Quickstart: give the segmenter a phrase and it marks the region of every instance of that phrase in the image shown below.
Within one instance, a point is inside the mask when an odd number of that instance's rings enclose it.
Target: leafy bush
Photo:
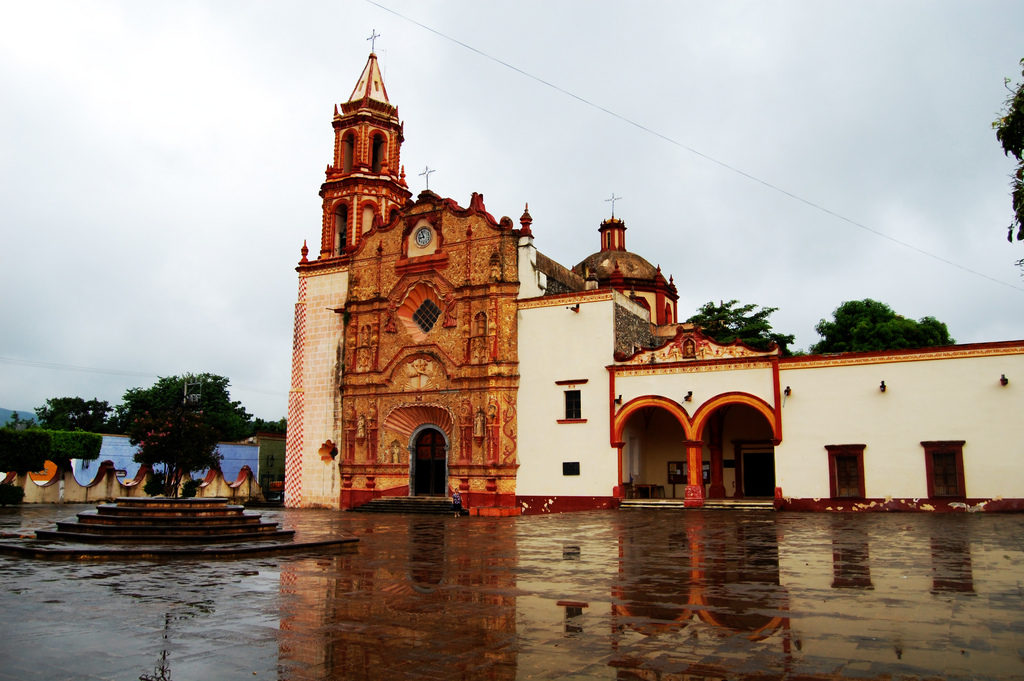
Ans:
[[[41,430],[33,430],[17,431],[6,429],[0,429],[0,471],[23,473],[42,470],[45,466],[46,459],[50,456],[51,444],[51,437],[49,432]]]
[[[98,434],[80,431],[50,431],[51,443],[50,459],[64,468],[70,468],[70,459],[95,460],[99,458],[102,445],[102,436]]]
[[[144,493],[151,497],[160,496],[164,496],[164,483],[165,477],[163,473],[158,473],[154,472],[145,483],[143,489]]]
[[[0,486],[0,506],[17,505],[21,503],[24,497],[24,489],[10,483],[2,483]]]
[[[194,479],[188,478],[183,484],[181,490],[181,497],[186,498],[191,498],[196,496],[199,487],[202,482],[198,479]]]

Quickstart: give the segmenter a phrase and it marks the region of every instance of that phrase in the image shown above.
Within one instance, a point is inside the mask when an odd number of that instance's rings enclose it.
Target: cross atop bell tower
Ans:
[[[323,201],[323,220],[320,259],[341,257],[358,244],[364,234],[378,225],[389,222],[392,211],[405,205],[411,197],[400,161],[400,151],[404,136],[403,125],[398,116],[398,109],[390,103],[376,56],[372,51],[347,102],[335,107],[332,125],[335,131],[333,163],[327,167],[326,180],[319,191]]]

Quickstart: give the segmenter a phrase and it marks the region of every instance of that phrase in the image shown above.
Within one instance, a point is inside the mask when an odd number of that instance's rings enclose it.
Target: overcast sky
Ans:
[[[675,277],[683,320],[710,299],[779,307],[771,322],[804,349],[819,339],[813,327],[844,301],[875,297],[907,317],[936,316],[960,343],[1024,338],[1024,281],[1012,262],[1024,256],[1024,244],[1008,245],[1010,163],[989,127],[1005,101],[1004,76],[1019,81],[1024,2],[788,2],[431,2],[402,0],[310,2],[1,2],[0,12],[0,407],[31,411],[49,397],[75,395],[118,403],[126,389],[192,370],[229,376],[233,397],[262,419],[286,415],[297,260],[304,238],[318,250],[321,206],[317,193],[332,156],[332,108],[350,94],[368,56],[372,29],[388,93],[406,127],[402,157],[413,193],[423,190],[422,169],[432,167],[431,189],[466,206],[472,191],[481,192],[492,215],[518,217],[528,201],[538,248],[569,267],[599,248],[597,229],[617,194],[616,213],[627,225],[627,246]]]

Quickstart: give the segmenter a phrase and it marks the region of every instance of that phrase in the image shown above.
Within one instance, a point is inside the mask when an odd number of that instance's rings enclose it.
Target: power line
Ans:
[[[32,360],[4,357],[0,357],[0,363],[4,363],[30,367],[50,369],[60,371],[73,371],[98,374],[155,379],[161,378],[159,374],[151,372],[144,372],[119,369],[102,368]],[[243,391],[275,396],[287,396],[287,391],[278,390],[274,391],[237,385],[232,385],[235,389]]]
[[[787,197],[876,236],[968,273],[1024,293],[1024,288],[977,271],[885,233],[846,216],[700,151],[669,136],[566,89],[457,39],[373,0],[366,0],[366,2],[474,53],[573,99],[686,151]]]

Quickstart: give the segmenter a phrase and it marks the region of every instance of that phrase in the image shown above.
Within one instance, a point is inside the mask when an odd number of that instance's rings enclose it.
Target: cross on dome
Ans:
[[[604,200],[611,203],[611,217],[614,218],[614,211],[615,201],[622,199],[624,197],[619,197],[615,196],[614,191],[610,198]]]
[[[381,34],[376,33],[375,29],[372,29],[371,36],[366,39],[371,42],[371,53],[375,51],[375,42],[376,38],[381,37]]]
[[[429,178],[430,174],[437,171],[434,169],[430,169],[429,166],[425,166],[424,172],[418,174],[425,177],[426,185],[426,190],[429,190]]]

